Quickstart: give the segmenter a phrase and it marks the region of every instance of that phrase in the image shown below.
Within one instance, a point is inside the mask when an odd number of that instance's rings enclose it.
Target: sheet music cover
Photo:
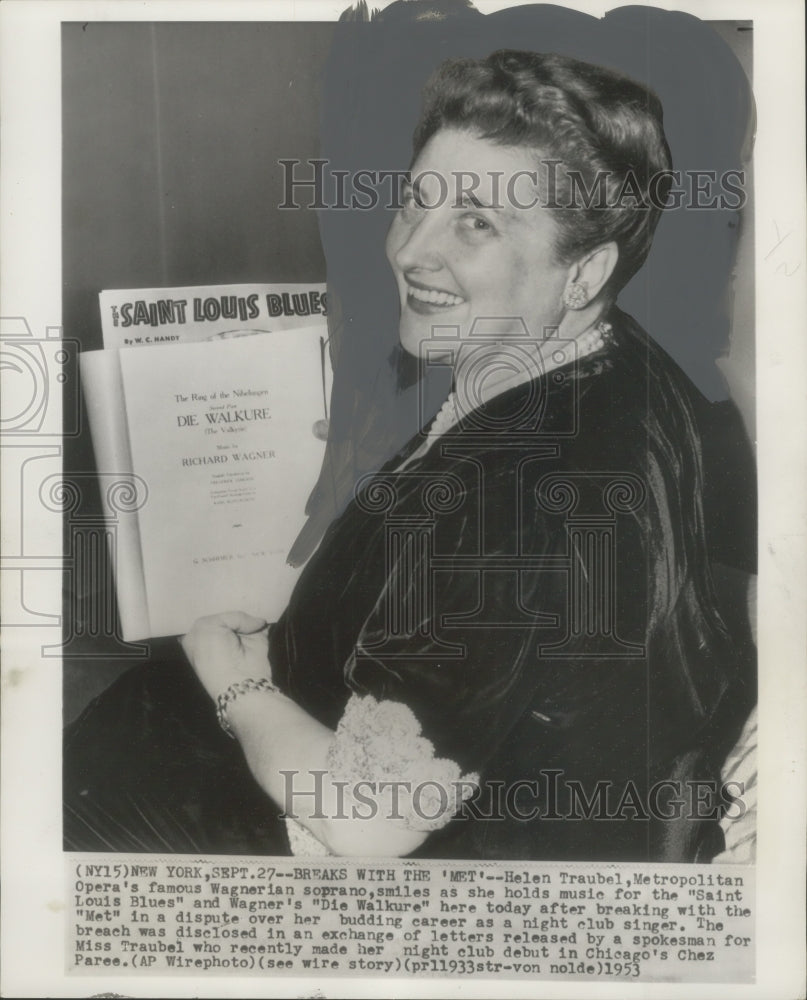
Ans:
[[[153,356],[134,347],[83,354],[82,375],[97,463],[115,463],[142,492],[126,523],[108,501],[104,510],[115,536],[114,563],[122,639],[130,641],[185,633],[197,618],[231,606],[277,619],[285,608],[300,569],[289,566],[286,558],[306,519],[306,504],[318,477],[325,449],[321,426],[326,422],[324,338],[319,327],[302,328],[223,340],[164,345],[156,367]],[[113,421],[111,407],[124,412]]]
[[[100,293],[99,306],[105,347],[152,346],[174,343],[184,343],[242,334],[246,331],[270,332],[310,325],[323,320],[328,310],[325,284],[298,284],[243,285],[171,288],[105,290]]]
[[[804,770],[804,337],[803,11],[796,3],[526,4],[504,0],[414,0],[394,3],[48,4],[11,0],[2,7],[3,212],[1,346],[3,382],[3,992],[9,995],[278,996],[669,996],[681,989],[737,998],[804,995]],[[277,567],[263,580],[261,564],[215,583],[206,571],[271,551]]]

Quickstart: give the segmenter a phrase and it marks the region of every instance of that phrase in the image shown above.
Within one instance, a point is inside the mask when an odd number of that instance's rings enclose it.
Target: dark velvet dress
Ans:
[[[313,716],[335,730],[351,695],[407,704],[438,756],[479,775],[479,791],[446,826],[428,835],[417,856],[467,859],[690,860],[718,849],[704,835],[716,827],[720,793],[706,784],[694,794],[691,780],[714,780],[737,723],[731,708],[737,663],[713,596],[704,534],[699,440],[692,417],[691,386],[677,367],[628,317],[614,311],[612,336],[603,350],[505,392],[467,415],[424,454],[405,462],[423,443],[419,437],[374,477],[359,485],[355,499],[331,525],[300,578],[286,612],[270,631],[270,659],[275,682]],[[67,731],[65,747],[65,843],[66,849],[284,854],[290,849],[279,811],[257,788],[238,746],[217,729],[213,707],[177,648],[176,656],[132,670],[96,700]]]

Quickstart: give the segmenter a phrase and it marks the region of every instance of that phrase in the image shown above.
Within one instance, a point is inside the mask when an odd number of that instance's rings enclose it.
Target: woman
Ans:
[[[74,848],[490,858],[686,860],[704,852],[701,823],[674,824],[673,816],[717,819],[715,798],[693,810],[686,779],[715,777],[722,752],[716,715],[731,681],[729,644],[711,591],[702,521],[699,451],[686,378],[613,302],[619,290],[644,262],[666,193],[670,161],[657,100],[642,87],[613,72],[559,56],[503,51],[484,59],[447,62],[430,82],[416,135],[411,179],[388,236],[387,253],[401,299],[401,347],[426,365],[451,365],[454,390],[435,420],[377,475],[358,484],[354,500],[328,530],[304,571],[282,620],[272,626],[236,612],[199,621],[181,643],[208,699],[193,685],[186,664],[154,665],[126,676],[75,724],[66,747],[66,844]],[[125,717],[126,751],[99,763],[94,749],[119,733]],[[213,732],[214,707],[228,736]]]

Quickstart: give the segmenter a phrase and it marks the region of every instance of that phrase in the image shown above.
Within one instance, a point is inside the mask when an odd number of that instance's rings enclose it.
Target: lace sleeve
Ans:
[[[477,773],[461,775],[460,767],[452,760],[435,757],[433,744],[421,734],[421,727],[414,713],[404,703],[353,694],[348,702],[330,747],[327,760],[331,782],[341,789],[339,813],[343,816],[357,818],[385,817],[402,822],[409,830],[429,832],[439,829],[447,824],[465,799],[471,796],[480,781]],[[294,856],[326,856],[329,851],[310,831],[290,817],[285,817],[291,852]]]
[[[368,792],[380,804],[381,792],[388,792],[389,818],[402,820],[410,830],[428,832],[439,829],[448,823],[463,801],[472,794],[479,781],[477,773],[462,775],[459,767],[453,760],[435,757],[433,744],[422,735],[419,722],[409,707],[402,703],[353,694],[349,700],[330,748],[328,759],[331,781],[343,783],[348,811],[354,802],[357,812],[360,804],[367,805]]]

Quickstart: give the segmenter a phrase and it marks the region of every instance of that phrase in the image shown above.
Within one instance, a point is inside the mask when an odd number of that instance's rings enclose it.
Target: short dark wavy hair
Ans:
[[[533,149],[543,158],[561,161],[555,169],[557,203],[564,207],[575,201],[568,171],[577,172],[589,191],[606,174],[604,207],[581,204],[553,209],[560,233],[555,250],[560,261],[568,263],[604,242],[616,241],[620,257],[607,288],[612,295],[644,264],[671,181],[663,171],[671,170],[671,159],[663,128],[662,106],[656,94],[620,73],[561,55],[502,50],[482,59],[451,59],[441,65],[425,86],[423,111],[413,141],[415,159],[432,136],[444,127],[465,130],[501,145]],[[637,193],[636,199],[617,197],[627,181]]]

